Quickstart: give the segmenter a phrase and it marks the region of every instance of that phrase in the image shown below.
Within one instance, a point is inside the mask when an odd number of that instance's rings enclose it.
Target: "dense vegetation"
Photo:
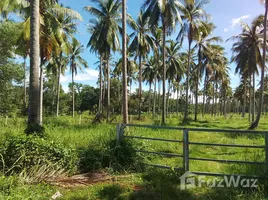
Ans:
[[[267,199],[267,181],[260,181],[257,189],[225,188],[224,193],[207,187],[189,191],[179,191],[179,177],[184,173],[173,169],[182,165],[182,159],[139,153],[135,150],[143,150],[173,153],[183,153],[179,144],[166,145],[156,142],[124,140],[119,146],[115,139],[115,123],[130,123],[215,128],[267,130],[266,120],[268,111],[268,76],[265,76],[266,57],[266,36],[268,1],[261,1],[265,6],[265,16],[262,12],[249,25],[241,21],[241,33],[228,39],[233,42],[231,59],[226,56],[222,38],[213,34],[217,26],[211,22],[205,7],[208,1],[182,0],[145,0],[135,19],[127,13],[126,0],[92,0],[92,6],[83,7],[90,17],[88,28],[88,44],[82,44],[79,40],[78,22],[83,19],[78,12],[56,0],[1,0],[0,5],[0,179],[0,199],[49,199],[58,189],[63,195],[62,199]],[[266,158],[264,151],[257,149],[237,149],[222,147],[195,147],[189,150],[197,157],[204,156],[208,158],[254,161],[262,161]],[[264,137],[259,135],[251,136],[208,133],[197,134],[193,132],[192,141],[216,143],[220,139],[222,143],[228,143],[250,145],[263,145]],[[265,175],[265,167],[230,164],[216,164],[211,161],[199,166],[198,161],[193,161],[191,170],[229,173]],[[92,174],[105,173],[105,179],[78,191],[66,189],[56,184],[66,177],[87,172]],[[75,82],[75,76],[90,66],[81,54],[87,49],[96,56],[98,72],[97,87]],[[129,128],[127,134],[182,140],[182,135],[175,131],[160,132],[156,130],[137,128]],[[230,62],[236,65],[235,73],[240,76],[240,85],[236,88],[231,88],[230,71]],[[69,72],[71,77],[67,92],[62,89],[61,78]],[[171,166],[170,170],[158,170],[149,167],[143,163],[162,164]],[[138,82],[138,89],[132,90],[134,82]],[[261,78],[260,84],[255,79],[259,74]],[[145,84],[149,85],[148,92],[143,89]],[[15,20],[10,20],[10,16],[15,16]],[[119,60],[113,59],[119,54]]]

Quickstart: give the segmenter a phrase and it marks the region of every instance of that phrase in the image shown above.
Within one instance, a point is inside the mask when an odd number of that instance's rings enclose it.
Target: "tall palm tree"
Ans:
[[[27,107],[27,86],[26,82],[27,72],[27,64],[26,62],[30,52],[30,27],[29,29],[30,23],[29,25],[30,21],[28,20],[23,22],[22,21],[21,27],[22,25],[22,30],[17,42],[17,45],[16,54],[22,56],[24,61],[24,88],[23,103],[24,109],[23,113],[26,113]]]
[[[93,0],[91,1],[97,4],[97,8],[90,6],[83,8],[96,18],[95,23],[96,27],[97,26],[94,30],[90,39],[93,42],[88,43],[93,46],[100,55],[103,56],[106,61],[107,71],[107,83],[108,87],[107,94],[107,122],[109,122],[110,110],[110,72],[109,59],[112,51],[114,52],[118,50],[120,45],[119,32],[121,29],[118,24],[120,23],[122,18],[120,13],[121,7],[122,9],[122,4],[120,0],[107,0],[101,1]]]
[[[54,51],[57,52],[57,55],[54,55],[53,59],[55,60],[55,63],[57,67],[56,73],[57,75],[57,82],[56,113],[56,117],[60,116],[59,115],[60,99],[60,87],[61,89],[60,82],[60,78],[61,74],[65,71],[68,60],[63,54],[68,54],[68,46],[70,42],[71,39],[72,41],[73,34],[76,33],[77,29],[75,20],[78,19],[71,16],[67,16],[63,13],[55,13],[54,16],[55,16],[53,25],[52,30],[54,34],[55,39],[57,42],[57,44]]]
[[[169,44],[166,48],[167,55],[167,59],[166,63],[167,67],[166,76],[168,80],[169,89],[168,90],[167,108],[167,112],[168,114],[169,106],[169,99],[171,88],[171,87],[175,81],[176,82],[179,83],[181,80],[185,71],[185,67],[181,61],[180,57],[180,53],[179,51],[181,47],[181,45],[177,42],[172,41],[174,40],[169,40],[168,43]]]
[[[145,67],[142,74],[144,78],[147,82],[149,85],[149,103],[148,112],[151,112],[151,94],[152,84],[157,82],[156,81],[155,79],[157,74],[156,61],[157,60],[153,57],[151,57],[144,65]],[[154,99],[155,97],[155,89],[156,89],[154,86]],[[155,104],[154,102],[154,106],[153,111],[155,108]]]
[[[264,23],[263,38],[263,50],[261,70],[261,80],[260,91],[259,106],[257,115],[256,120],[252,123],[250,128],[253,129],[257,127],[258,127],[259,121],[260,119],[263,106],[263,102],[264,84],[265,67],[266,59],[266,52],[267,42],[266,44],[267,38],[267,20],[268,6],[268,2],[267,0],[263,0],[260,2],[264,3],[265,7]]]
[[[29,101],[28,122],[28,130],[27,128],[28,133],[32,133],[36,131],[36,129],[31,128],[39,125],[40,122],[39,113],[40,106],[39,101],[39,89],[40,91],[39,84],[39,74],[38,76],[39,70],[39,55],[40,51],[39,40],[39,0],[31,0],[31,24],[30,35],[31,39],[30,46],[30,72],[29,93]]]
[[[72,76],[72,104],[73,102],[72,109],[72,115],[74,118],[75,106],[75,92],[74,77],[77,73],[78,69],[82,70],[84,68],[88,68],[88,64],[87,63],[81,56],[81,55],[84,51],[84,49],[83,45],[80,44],[79,41],[74,38],[73,37],[72,43],[69,54],[70,60],[70,69]]]
[[[203,0],[199,1],[193,0],[185,0],[184,2],[185,6],[184,5],[185,9],[182,9],[183,20],[184,22],[182,26],[182,28],[178,35],[177,40],[182,40],[185,34],[185,32],[188,38],[188,52],[190,53],[192,43],[196,39],[199,34],[201,27],[203,32],[207,29],[206,28],[204,21],[201,20],[206,19],[207,15],[203,7],[207,2],[208,1]],[[187,120],[188,116],[188,108],[189,88],[190,67],[191,59],[190,54],[188,56],[188,63],[186,77],[186,103],[184,117],[184,121]]]
[[[219,42],[223,40],[219,37],[210,37],[211,34],[215,28],[214,24],[212,23],[206,23],[205,21],[204,26],[205,30],[203,32],[201,26],[200,31],[198,35],[197,34],[197,39],[195,48],[197,48],[198,63],[196,73],[195,93],[195,115],[194,120],[197,121],[198,107],[198,93],[199,81],[200,77],[202,77],[205,70],[206,61],[206,57],[207,57],[212,53],[211,50],[208,45],[214,42]]]
[[[133,40],[130,45],[130,51],[135,52],[136,52],[137,56],[139,60],[139,121],[141,118],[141,109],[142,89],[142,63],[143,61],[150,51],[151,48],[154,48],[154,43],[152,38],[150,35],[150,30],[148,26],[148,24],[149,18],[144,18],[143,13],[144,15],[143,11],[140,11],[140,13],[136,22],[135,21],[131,19],[129,24],[134,31],[130,36],[131,39],[133,36]]]
[[[171,34],[174,29],[175,29],[177,22],[181,22],[180,10],[183,10],[183,6],[179,1],[175,0],[161,0],[163,1],[155,0],[145,0],[144,6],[142,7],[147,9],[146,10],[144,14],[145,17],[149,18],[149,24],[153,27],[157,27],[160,20],[162,27],[162,58],[163,72],[163,76],[162,83],[163,87],[162,94],[163,92],[162,109],[162,119],[161,121],[162,125],[165,125],[166,111],[166,84],[165,86],[166,80],[166,36]]]
[[[158,101],[158,106],[157,113],[160,113],[161,97],[160,90],[161,92],[161,81],[162,75],[161,77],[162,72],[161,71],[162,68],[160,55],[160,51],[162,44],[162,29],[156,27],[152,27],[151,31],[153,42],[154,40],[154,56],[156,61],[155,62],[156,66],[156,70],[157,74],[155,76],[155,83],[156,85],[156,80],[158,80],[158,93],[157,97]],[[155,106],[154,108],[153,114],[155,117]],[[154,104],[156,103],[156,99],[154,99]]]
[[[127,85],[127,47],[126,28],[126,0],[122,0],[122,34],[123,32],[122,39],[122,53],[123,65],[122,69],[123,75],[123,123],[126,124],[128,123],[128,104]]]
[[[237,41],[233,45],[232,52],[233,50],[233,56],[232,61],[236,63],[237,67],[236,71],[241,73],[240,75],[248,76],[243,79],[248,78],[250,81],[250,86],[253,78],[253,86],[252,90],[253,100],[252,106],[253,104],[252,115],[252,120],[254,120],[255,110],[255,74],[258,74],[258,65],[261,66],[262,64],[262,59],[261,50],[263,42],[261,27],[263,26],[264,21],[263,16],[259,16],[252,22],[251,26],[241,22],[242,28],[242,33],[236,36],[229,38]],[[251,96],[251,91],[249,95]],[[251,97],[250,99],[251,102]],[[249,114],[250,116],[250,111]]]

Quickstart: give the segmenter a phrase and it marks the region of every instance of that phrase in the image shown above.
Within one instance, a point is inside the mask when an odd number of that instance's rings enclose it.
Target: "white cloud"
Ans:
[[[224,29],[224,32],[229,32],[227,31],[232,30],[243,20],[250,18],[250,15],[245,15],[243,16],[242,16],[238,18],[233,18],[231,21],[231,25],[227,28]]]
[[[82,73],[77,74],[74,78],[74,80],[78,82],[93,81],[97,81],[98,77],[98,73],[99,73],[97,70],[87,69]],[[61,84],[65,83],[69,83],[72,81],[72,77],[71,74],[67,74],[69,75],[61,76]]]

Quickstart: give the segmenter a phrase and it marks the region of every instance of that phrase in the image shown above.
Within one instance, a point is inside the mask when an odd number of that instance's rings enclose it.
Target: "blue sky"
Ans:
[[[249,23],[257,16],[264,13],[264,8],[259,2],[259,0],[211,0],[209,4],[207,4],[205,8],[207,13],[211,15],[211,20],[217,27],[213,34],[215,36],[221,36],[224,41],[234,35],[238,35],[241,30],[240,25],[240,20]],[[82,9],[86,6],[93,5],[90,0],[61,0],[60,3],[63,3],[65,6],[69,6],[73,9],[79,12],[83,16],[83,21],[79,22],[78,31],[79,29],[79,34],[77,34],[77,37],[82,44],[86,45],[90,36],[87,30],[87,23],[92,16]],[[91,69],[87,69],[84,73],[79,73],[76,78],[76,81],[85,84],[96,86],[96,83],[98,75],[96,68],[97,67],[94,63],[98,60],[96,55],[90,53],[88,49],[83,53],[83,56],[87,61]],[[140,8],[144,1],[145,0],[127,0],[127,12],[131,14],[135,19],[139,12]],[[230,63],[230,69],[231,85],[234,89],[239,83],[239,76],[234,75],[234,71],[235,65]],[[229,59],[231,56],[231,50],[232,42],[223,42],[222,45],[226,50],[226,54]],[[71,79],[69,71],[62,79],[62,84],[64,89],[67,90],[68,86],[68,81],[69,83]],[[174,36],[180,30],[178,29],[174,31]],[[128,32],[132,32],[131,31],[128,27]],[[136,83],[133,88],[137,87]],[[259,81],[259,78],[256,79]],[[115,60],[119,58],[115,58]],[[146,89],[147,87],[143,88]]]

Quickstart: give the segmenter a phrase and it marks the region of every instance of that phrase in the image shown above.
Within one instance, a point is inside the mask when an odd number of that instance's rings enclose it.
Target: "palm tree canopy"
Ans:
[[[164,23],[165,23],[166,29],[168,35],[172,33],[172,32],[176,26],[177,22],[182,22],[181,18],[180,11],[184,9],[183,5],[178,1],[176,0],[145,0],[144,5],[143,3],[142,9],[146,9],[144,13],[144,17],[149,19],[149,23],[151,27],[159,26],[159,22]]]
[[[74,38],[73,37],[72,43],[70,49],[70,55],[69,53],[70,61],[70,68],[71,72],[73,70],[74,73],[77,74],[78,69],[81,70],[82,70],[84,66],[84,68],[88,68],[88,64],[87,64],[86,60],[84,60],[81,56],[81,55],[84,51],[84,49],[83,45],[80,44],[79,41]]]
[[[137,51],[137,53],[140,56],[145,58],[150,51],[151,48],[155,49],[154,48],[154,43],[153,39],[150,34],[150,30],[148,24],[148,18],[144,18],[144,14],[143,11],[141,11],[137,19],[137,21],[134,21],[130,16],[129,19],[129,23],[130,27],[135,31],[131,34],[130,33],[130,38],[134,38],[133,39],[130,45],[129,50],[132,52]]]
[[[184,6],[180,10],[182,14],[182,20],[183,22],[182,27],[176,39],[182,42],[185,35],[187,35],[190,42],[194,39],[197,40],[199,35],[199,32],[202,31],[204,35],[208,35],[208,33],[206,23],[208,16],[203,7],[209,2],[206,0],[197,1],[195,0],[185,0],[184,2]]]
[[[262,32],[263,28],[264,18],[262,15],[253,20],[251,26],[243,22],[241,22],[242,29],[242,33],[236,36],[231,37],[229,40],[231,39],[236,41],[233,45],[232,49],[233,53],[233,55],[231,59],[231,61],[236,63],[237,65],[235,71],[235,73],[239,73],[241,75],[246,75],[248,76],[254,73],[258,74],[258,70],[257,65],[261,66],[262,64],[262,56],[261,51],[263,43],[263,34]]]
[[[92,15],[97,19],[90,20],[90,26],[89,30],[92,34],[87,45],[92,47],[91,48],[92,51],[96,51],[101,54],[107,53],[110,54],[111,50],[115,51],[119,49],[120,45],[119,33],[121,32],[121,28],[118,24],[120,23],[121,17],[120,10],[121,12],[121,1],[117,0],[106,0],[102,1],[94,0],[90,0],[97,4],[97,8],[90,6],[85,7],[84,10],[88,11]]]

